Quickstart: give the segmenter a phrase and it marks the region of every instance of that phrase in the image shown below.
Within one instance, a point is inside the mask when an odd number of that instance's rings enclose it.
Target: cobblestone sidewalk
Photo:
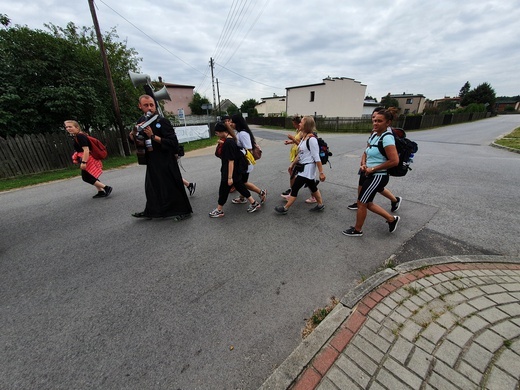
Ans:
[[[306,341],[283,363],[260,389],[310,389],[327,390],[350,389],[520,389],[520,258],[496,256],[465,256],[427,259],[409,263],[379,272],[345,296],[334,310]]]

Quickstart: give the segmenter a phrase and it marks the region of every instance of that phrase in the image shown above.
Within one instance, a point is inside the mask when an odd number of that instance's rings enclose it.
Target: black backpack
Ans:
[[[417,143],[408,139],[404,130],[399,128],[392,128],[392,134],[395,139],[395,144],[399,158],[399,163],[397,166],[387,169],[387,173],[391,176],[401,177],[406,175],[411,168],[410,165],[413,161],[413,155],[418,151],[418,147]],[[387,158],[383,145],[383,138],[390,133],[384,133],[378,142],[378,148],[380,153],[386,158]]]
[[[328,157],[333,155],[330,151],[327,143],[320,137],[319,138],[315,132],[314,135],[317,139],[319,148],[319,154],[322,165],[326,165],[328,163],[331,167],[331,164]],[[309,143],[310,138],[308,138],[306,142],[307,149],[310,150]]]

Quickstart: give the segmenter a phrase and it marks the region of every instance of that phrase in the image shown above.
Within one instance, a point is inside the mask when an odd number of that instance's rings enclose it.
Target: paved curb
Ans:
[[[403,285],[413,280],[405,278],[407,273],[429,267],[442,266],[449,264],[469,264],[473,263],[500,264],[520,264],[520,257],[506,256],[484,256],[444,256],[417,260],[400,265],[392,269],[385,269],[375,274],[346,294],[335,308],[317,328],[295,350],[273,373],[263,384],[259,389],[263,390],[272,389],[287,389],[297,384],[299,388],[313,388],[325,375],[340,353],[363,324],[367,312],[378,303],[378,299],[383,298],[367,299],[369,294],[389,280],[396,277],[403,276],[402,282],[397,278],[397,284]],[[363,305],[354,309],[363,299]],[[450,271],[450,267],[445,267],[445,271]]]
[[[508,151],[516,153],[520,153],[520,149],[516,149],[509,147],[497,144],[498,143],[493,142],[490,144],[493,148],[494,147],[501,149],[504,149]],[[499,137],[502,138],[504,137]]]

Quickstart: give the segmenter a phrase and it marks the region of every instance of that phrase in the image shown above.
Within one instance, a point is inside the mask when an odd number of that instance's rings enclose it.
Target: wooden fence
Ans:
[[[468,113],[452,114],[405,116],[400,116],[394,124],[394,126],[408,130],[416,130],[466,122],[482,119],[489,117],[491,114],[487,112],[481,112],[477,113]],[[361,118],[321,117],[315,117],[317,131],[334,132],[350,132],[357,133],[362,132],[364,133],[370,131],[372,127],[371,119]],[[248,124],[283,127],[289,129],[293,129],[291,118],[287,117],[258,117],[254,118],[247,118]]]
[[[63,169],[72,166],[72,162],[71,157],[74,151],[72,138],[65,132],[60,133],[34,134],[13,137],[9,136],[5,139],[0,137],[0,179],[55,170]],[[107,146],[108,154],[112,156],[117,155],[123,156],[124,154],[121,141],[118,132],[110,130],[103,132],[94,132],[90,134],[99,139]]]
[[[37,134],[0,138],[0,179],[67,168],[72,165],[71,156],[73,152],[72,141],[69,135],[63,131],[58,133],[44,134]],[[396,121],[395,126],[408,130],[416,130],[472,121],[489,117],[491,113],[467,113],[463,114],[429,115],[419,116],[402,116]],[[371,119],[353,118],[327,118],[317,117],[316,122],[318,131],[343,132],[368,132],[372,128]],[[92,132],[91,135],[101,140],[107,147],[109,156],[124,156],[122,143],[117,130],[107,130],[100,132]],[[260,118],[248,118],[248,124],[279,126],[292,129],[291,118],[275,117]],[[214,124],[214,118],[209,127],[212,131]]]

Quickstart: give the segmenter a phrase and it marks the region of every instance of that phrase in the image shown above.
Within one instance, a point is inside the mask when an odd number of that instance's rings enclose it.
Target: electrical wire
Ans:
[[[167,48],[145,32],[118,12],[107,4],[102,0],[97,0],[102,3],[120,17],[128,23],[139,31],[148,38],[154,42],[163,49],[170,54],[176,58],[180,61],[188,66],[197,72],[203,75],[205,74],[172,52]]]

